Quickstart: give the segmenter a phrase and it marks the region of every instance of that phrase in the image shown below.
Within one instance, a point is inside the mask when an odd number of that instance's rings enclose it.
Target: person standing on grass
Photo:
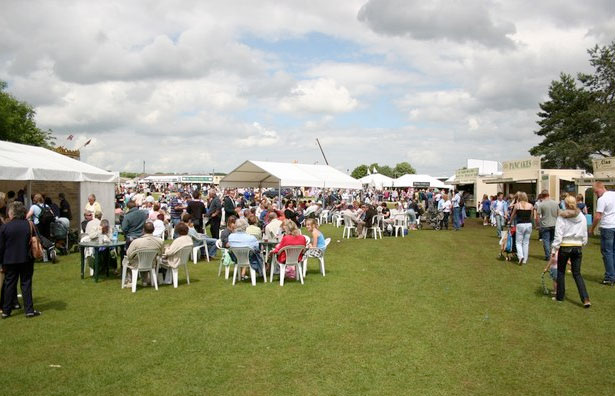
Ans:
[[[571,261],[572,273],[574,279],[577,286],[580,298],[585,308],[589,308],[591,305],[584,281],[581,275],[580,271],[582,259],[582,246],[586,245],[588,240],[587,227],[586,219],[582,212],[577,208],[577,202],[575,196],[569,195],[564,199],[565,209],[556,220],[555,233],[555,237],[553,243],[552,256],[557,255],[557,290],[555,299],[558,301],[563,301],[565,294],[565,282],[566,266],[569,259]]]
[[[443,195],[438,204],[438,210],[443,213],[443,217],[441,223],[441,229],[445,229],[448,230],[449,219],[451,211],[452,205],[451,200],[450,202],[448,194],[443,194]]]
[[[527,264],[529,252],[529,245],[532,229],[532,225],[531,221],[533,212],[534,210],[533,205],[528,202],[528,195],[524,192],[517,192],[517,198],[518,202],[514,205],[511,217],[511,221],[515,221],[516,227],[516,241],[517,253],[519,261],[519,265]]]
[[[605,269],[604,279],[601,283],[607,285],[611,285],[615,284],[615,192],[607,190],[602,182],[596,182],[593,186],[594,191],[598,197],[596,212],[590,231],[593,234],[597,226],[600,225],[601,252]]]
[[[35,226],[26,219],[26,210],[22,202],[13,202],[9,207],[8,211],[9,221],[0,227],[0,263],[5,274],[3,290],[2,320],[10,317],[13,309],[18,309],[17,290],[17,282],[20,281],[26,318],[40,316],[40,312],[34,309],[32,295],[32,281],[34,266],[34,261],[30,249],[30,242]]]
[[[453,212],[453,226],[455,231],[459,231],[461,227],[462,217],[463,193],[462,191],[458,191],[452,200]]]
[[[491,202],[487,194],[484,194],[483,197],[481,204],[481,209],[483,221],[483,226],[485,226],[489,225],[489,220],[491,213]]]
[[[547,190],[542,190],[541,195],[542,199],[535,212],[535,222],[539,225],[540,235],[543,245],[545,256],[545,260],[548,261],[551,255],[551,248],[555,235],[555,227],[559,211],[559,206],[555,201],[551,199]]]

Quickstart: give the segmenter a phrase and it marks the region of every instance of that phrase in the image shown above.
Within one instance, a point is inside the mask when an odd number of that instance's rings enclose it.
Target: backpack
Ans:
[[[462,194],[461,196],[460,194],[459,203],[459,207],[464,207],[465,205],[465,201]]]
[[[55,220],[55,216],[51,209],[46,205],[40,206],[42,205],[37,205],[41,210],[40,214],[38,216],[39,224],[42,225],[48,225],[54,222]]]

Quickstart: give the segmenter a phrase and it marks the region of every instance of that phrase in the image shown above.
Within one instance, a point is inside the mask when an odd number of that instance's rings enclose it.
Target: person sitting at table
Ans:
[[[246,231],[248,227],[248,221],[244,219],[237,219],[234,225],[234,231],[228,236],[228,248],[236,248],[247,247],[252,249],[252,253],[250,255],[250,267],[255,270],[257,274],[262,275],[262,258],[259,252],[259,243],[256,237],[247,233]],[[247,279],[245,266],[243,267],[241,273],[241,279],[243,280]],[[231,254],[231,258],[234,262],[236,260]]]
[[[230,234],[234,231],[235,223],[237,219],[238,218],[232,215],[227,219],[226,227],[220,234],[220,238],[223,247],[228,247],[228,239]]]
[[[363,227],[365,226],[365,222],[364,221],[360,219],[360,213],[357,211],[355,211],[353,206],[349,205],[346,209],[341,212],[345,219],[346,217],[350,219],[355,225],[356,223],[358,238],[360,238],[363,232]]]
[[[316,201],[312,201],[309,206],[305,209],[304,213],[304,217],[307,218],[314,217],[318,216],[316,212],[318,211],[319,207]]]
[[[99,239],[100,233],[102,214],[103,213],[99,211],[94,213],[94,218],[88,222],[85,228],[85,233],[89,238],[90,241],[94,241]]]
[[[134,201],[130,201],[127,205],[128,211],[125,215],[122,224],[122,230],[125,236],[126,242],[126,246],[129,247],[133,240],[137,239],[143,235],[144,224],[145,224],[148,216],[147,212],[143,211],[139,209]]]
[[[306,254],[309,257],[322,257],[323,253],[326,248],[326,244],[324,235],[318,228],[318,222],[312,218],[308,218],[306,221],[306,227],[311,239],[310,243],[310,247]]]
[[[192,237],[188,235],[189,231],[189,227],[185,223],[181,222],[177,224],[174,230],[175,235],[178,235],[169,246],[167,246],[161,258],[160,263],[162,267],[171,268],[177,268],[181,263],[180,257],[178,253],[184,248],[193,246],[193,241]],[[165,284],[172,284],[172,279],[169,275],[171,271],[167,271],[167,275],[165,278]]]
[[[281,229],[282,221],[278,219],[278,215],[274,212],[270,212],[268,216],[269,221],[265,228],[265,232],[264,237],[270,240],[277,240]]]
[[[82,233],[84,233],[88,223],[94,218],[94,214],[90,212],[84,212],[84,219],[80,224],[80,229]]]
[[[285,220],[282,225],[282,229],[284,230],[284,235],[280,241],[270,253],[270,255],[275,254],[278,262],[283,264],[286,263],[286,252],[281,252],[280,254],[280,250],[286,246],[293,246],[298,245],[305,246],[307,241],[303,235],[301,234],[301,230],[297,227],[296,223],[290,220]],[[287,272],[287,276],[294,279],[294,277],[292,272]],[[302,254],[299,258],[299,262],[303,259]]]
[[[284,214],[285,218],[292,221],[296,223],[297,227],[298,226],[300,225],[300,221],[297,213],[294,206],[294,201],[290,200],[286,202],[286,204]]]
[[[200,233],[196,230],[196,228],[192,222],[192,215],[185,213],[182,218],[182,223],[187,225],[189,230],[188,234],[193,240],[194,247],[201,246],[201,256],[205,256],[205,248],[209,249],[208,250],[208,254],[210,258],[215,256],[217,252],[216,241],[218,241],[214,238],[209,238],[206,234]]]
[[[262,237],[262,232],[260,228],[258,226],[258,221],[257,217],[253,214],[252,214],[247,217],[248,224],[249,224],[246,230],[247,233],[256,237],[259,241]]]
[[[160,212],[160,205],[158,202],[154,202],[151,209],[149,210],[148,215],[148,219],[152,221],[153,222],[157,219]]]
[[[155,250],[162,254],[163,252],[164,242],[159,238],[153,236],[154,226],[152,222],[145,222],[142,231],[142,236],[134,239],[128,248],[122,264],[125,265],[130,269],[138,269],[138,259],[137,252],[143,250]],[[131,284],[130,278],[131,271],[128,271],[125,286],[129,287]],[[143,284],[147,283],[145,280]]]

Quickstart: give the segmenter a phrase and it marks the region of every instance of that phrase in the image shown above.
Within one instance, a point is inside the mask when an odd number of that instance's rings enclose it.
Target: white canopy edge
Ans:
[[[429,183],[429,188],[450,188],[450,186],[445,185],[443,182],[436,178],[429,175],[421,174],[406,174],[394,180],[394,187],[406,187],[425,188],[427,187],[419,186],[415,185],[415,183]]]
[[[118,179],[117,175],[42,147],[24,145],[0,140],[0,180],[19,180],[58,181],[80,182],[84,181],[99,182],[116,182]]]
[[[237,187],[261,187],[265,188],[280,187],[307,187],[330,188],[362,189],[359,181],[328,165],[318,165],[257,161],[247,160],[221,179],[220,185],[222,188]]]

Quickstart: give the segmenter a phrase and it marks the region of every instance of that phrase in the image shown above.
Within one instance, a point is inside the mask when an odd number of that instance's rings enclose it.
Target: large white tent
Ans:
[[[441,181],[434,177],[427,175],[407,174],[394,180],[394,187],[403,187],[426,188],[451,188],[447,186]]]
[[[256,161],[248,161],[244,162],[224,177],[220,183],[220,187],[252,187],[257,188],[286,187],[308,187],[331,188],[362,189],[361,182],[328,165],[318,165]]]
[[[373,186],[381,190],[383,187],[392,187],[394,179],[384,175],[378,173],[375,173],[364,176],[358,180],[364,185],[368,185]]]
[[[89,194],[95,194],[102,207],[106,217],[111,218],[114,211],[114,184],[118,179],[117,175],[42,147],[38,147],[0,141],[0,185],[4,185],[6,190],[13,189],[12,186],[16,185],[25,187],[27,191],[26,197],[30,197],[32,193],[43,192],[56,201],[58,193],[67,191],[59,191],[59,185],[49,184],[53,182],[78,183],[74,189],[77,202],[71,202],[73,217],[78,220],[83,211]],[[48,191],[39,191],[46,187],[47,185]],[[36,190],[32,190],[34,182]]]

